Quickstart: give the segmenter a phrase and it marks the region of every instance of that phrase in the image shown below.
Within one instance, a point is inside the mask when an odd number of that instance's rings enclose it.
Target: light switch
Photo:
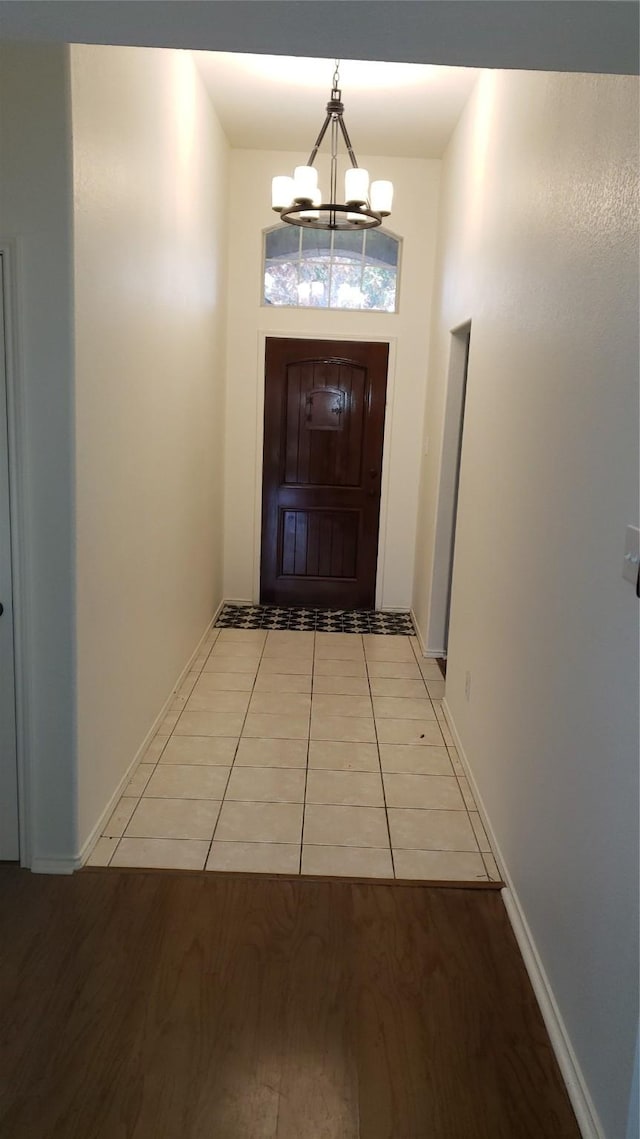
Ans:
[[[629,525],[626,530],[624,559],[622,576],[626,580],[636,586],[638,581],[638,576],[640,564],[640,529]]]

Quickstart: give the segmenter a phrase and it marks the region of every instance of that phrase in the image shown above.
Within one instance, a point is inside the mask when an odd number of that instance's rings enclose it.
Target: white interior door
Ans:
[[[0,253],[0,605],[2,609],[0,616],[0,860],[19,860],[19,846],[15,689],[14,639],[13,630],[12,580],[7,403],[7,367],[4,290],[5,282],[3,258]]]

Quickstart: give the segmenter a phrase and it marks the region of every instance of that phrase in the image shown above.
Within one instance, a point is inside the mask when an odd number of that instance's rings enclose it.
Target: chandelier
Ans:
[[[383,218],[390,215],[393,196],[393,182],[381,180],[369,183],[369,172],[358,165],[344,120],[344,107],[339,86],[339,60],[336,60],[330,99],[326,106],[326,116],[310,155],[307,165],[295,167],[294,176],[275,176],[272,181],[272,209],[279,213],[282,221],[293,225],[325,230],[347,230],[372,228],[380,225]],[[318,184],[318,173],[313,164],[326,133],[330,129],[331,154],[329,202],[324,202]],[[337,153],[340,132],[343,138],[352,168],[345,171],[345,204],[337,202]]]

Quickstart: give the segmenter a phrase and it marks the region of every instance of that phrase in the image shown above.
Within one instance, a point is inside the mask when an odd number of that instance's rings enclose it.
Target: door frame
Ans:
[[[428,655],[447,656],[448,630],[452,597],[458,498],[468,378],[469,356],[472,322],[471,317],[449,331],[449,356],[438,475],[429,615],[426,642]]]
[[[256,423],[255,428],[256,477],[254,489],[253,578],[253,603],[258,605],[260,594],[260,566],[262,518],[265,380],[265,351],[267,338],[294,340],[323,340],[366,343],[383,343],[389,346],[381,483],[375,603],[376,610],[381,608],[383,598],[387,544],[388,501],[390,480],[390,446],[394,413],[397,345],[397,337],[374,335],[359,336],[345,333],[321,335],[317,329],[304,331],[294,330],[283,331],[262,328],[258,330],[257,357]]]
[[[24,417],[20,379],[20,339],[18,319],[18,284],[19,248],[15,241],[0,237],[0,273],[4,304],[5,374],[7,410],[9,477],[9,508],[10,512],[15,695],[16,713],[16,744],[18,799],[19,854],[20,866],[30,866],[32,829],[29,735],[28,728],[30,714],[26,626],[28,618],[25,583],[26,545],[26,519],[23,493],[26,477],[24,466]]]

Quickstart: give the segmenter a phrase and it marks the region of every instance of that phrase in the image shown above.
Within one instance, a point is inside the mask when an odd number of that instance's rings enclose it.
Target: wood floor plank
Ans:
[[[340,882],[111,871],[65,877],[38,876],[3,867],[0,877],[0,1139],[426,1139],[579,1139],[579,1133],[499,894],[485,891]]]
[[[354,964],[358,981],[353,1023],[357,1026],[362,1134],[369,1139],[418,1139],[426,1134],[449,1139],[542,1139],[574,1139],[578,1131],[563,1088],[559,1083],[555,1060],[499,895],[486,895],[478,906],[471,891],[424,890],[380,892],[374,897],[354,886]],[[538,1092],[543,1087],[556,1089],[550,1099],[541,1103]]]
[[[324,883],[322,888],[299,892],[298,918],[291,947],[287,991],[283,1073],[277,1139],[299,1139],[310,1132],[311,1120],[313,1139],[358,1139],[358,1086],[349,1015],[351,974],[347,952],[349,912],[349,896],[340,883]]]
[[[219,889],[212,892],[205,878],[174,879],[167,901],[167,917],[147,996],[148,1015],[138,1022],[137,1069],[144,1074],[144,1083],[126,1134],[137,1138],[187,1136],[191,1139],[241,1135],[249,1139],[273,1139],[278,1112],[281,1063],[279,1047],[267,1047],[270,1037],[278,1042],[281,1032],[289,946],[294,918],[292,891],[286,888],[271,896],[268,910],[263,896],[252,881],[219,883]],[[97,1131],[98,1139],[111,1139],[118,1122],[112,1112]]]

